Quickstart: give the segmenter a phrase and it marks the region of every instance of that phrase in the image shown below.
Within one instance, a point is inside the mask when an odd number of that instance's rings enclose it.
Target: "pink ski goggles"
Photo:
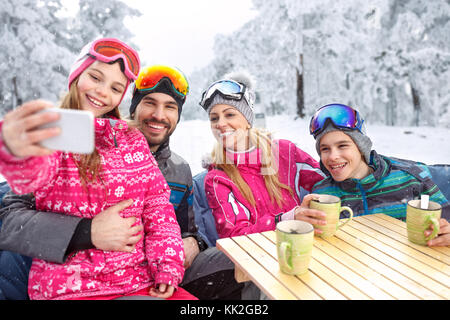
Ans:
[[[136,80],[138,76],[140,67],[140,60],[137,52],[130,47],[124,43],[116,39],[112,38],[104,38],[95,41],[90,45],[88,55],[100,61],[107,63],[121,59],[123,60],[125,67],[125,75],[132,81]]]

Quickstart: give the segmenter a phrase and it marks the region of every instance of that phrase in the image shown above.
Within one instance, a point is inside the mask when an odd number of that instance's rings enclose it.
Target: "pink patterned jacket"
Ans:
[[[264,182],[263,169],[261,163],[261,150],[256,148],[251,151],[243,153],[235,153],[227,152],[227,158],[235,164],[242,177],[251,188],[255,201],[254,207],[243,197],[238,188],[231,180],[224,171],[211,167],[205,178],[205,188],[206,196],[216,222],[216,227],[219,237],[223,238],[266,231],[275,229],[275,215],[289,211],[301,203],[299,196],[301,187],[310,192],[315,183],[322,180],[325,176],[320,169],[319,163],[289,140],[273,140],[274,155],[278,160],[278,170],[279,180],[290,187],[294,193],[293,197],[287,190],[281,189],[284,201],[283,208],[279,208],[276,202],[272,203]]]
[[[49,156],[20,159],[12,156],[0,138],[0,171],[15,192],[21,194],[34,192],[37,210],[57,212],[62,214],[88,218],[92,218],[103,210],[123,200],[133,199],[134,203],[120,213],[124,217],[136,216],[138,224],[144,224],[144,235],[132,253],[105,251],[94,249],[79,251],[61,264],[34,259],[29,276],[29,295],[31,299],[74,299],[81,297],[130,293],[160,283],[166,283],[177,287],[184,275],[183,261],[184,257],[183,243],[173,207],[169,201],[170,190],[153,157],[144,136],[136,129],[129,130],[125,121],[109,119],[96,119],[95,127],[96,141],[96,148],[100,154],[102,163],[101,182],[87,183],[87,193],[81,185],[79,173],[75,161],[79,155],[57,151]]]

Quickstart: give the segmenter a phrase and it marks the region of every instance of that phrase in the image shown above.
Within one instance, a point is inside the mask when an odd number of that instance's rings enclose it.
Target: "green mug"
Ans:
[[[321,194],[317,200],[312,200],[310,203],[310,208],[322,211],[326,214],[327,225],[314,225],[315,228],[322,230],[320,237],[324,238],[328,238],[334,236],[337,230],[353,219],[353,213],[352,209],[346,206],[341,206],[341,201],[339,197],[331,195]],[[339,223],[340,213],[344,211],[349,211],[350,215],[348,219],[345,222]]]
[[[429,201],[428,209],[421,209],[421,200],[410,200],[407,205],[407,215],[406,219],[407,227],[408,240],[413,243],[421,245],[426,245],[428,241],[434,238],[438,235],[440,226],[439,221],[441,216],[442,206],[438,203],[433,201]],[[427,237],[425,236],[424,231],[429,229],[432,224],[433,226],[433,232]]]
[[[300,275],[306,273],[308,270],[314,239],[314,229],[312,225],[306,222],[297,220],[288,220],[279,222],[276,227],[276,240],[279,265],[282,272],[292,275]]]

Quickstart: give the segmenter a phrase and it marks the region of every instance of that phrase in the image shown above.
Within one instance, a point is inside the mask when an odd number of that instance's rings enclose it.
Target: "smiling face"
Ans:
[[[175,129],[178,121],[178,105],[172,96],[164,93],[155,92],[145,95],[136,108],[135,112],[132,116],[139,124],[139,128],[146,138],[149,144],[151,151],[156,151],[161,144],[168,140],[168,139]]]
[[[329,171],[335,181],[343,181],[350,178],[361,179],[370,174],[370,169],[364,160],[355,142],[347,135],[341,131],[337,130],[338,131],[332,131],[326,134],[321,138],[319,147],[321,160],[326,169]]]
[[[81,74],[77,83],[77,87],[81,108],[93,112],[96,117],[100,117],[109,112],[118,106],[127,88],[127,79],[123,72],[121,71],[119,63],[108,64],[99,61],[95,61]]]
[[[233,106],[222,104],[216,104],[211,110],[209,114],[210,124],[214,137],[228,149],[239,151],[247,150],[249,146],[248,131],[250,127],[248,122],[241,112],[240,112]]]

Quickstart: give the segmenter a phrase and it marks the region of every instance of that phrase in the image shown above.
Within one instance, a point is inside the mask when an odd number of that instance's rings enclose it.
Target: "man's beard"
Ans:
[[[145,136],[150,148],[162,145],[164,143],[169,140],[170,137],[174,130],[170,124],[170,123],[163,121],[158,121],[154,119],[147,119],[142,121],[141,126],[142,127],[147,127],[149,123],[158,124],[162,125],[166,127],[167,132],[162,138],[157,141],[155,141],[154,137],[149,136],[145,135]],[[145,132],[146,131],[141,129],[141,131]]]
[[[163,144],[170,139],[170,134],[166,134],[159,142],[154,141],[150,141],[149,138],[146,137],[146,139],[150,148],[157,147],[158,145],[158,147]]]

